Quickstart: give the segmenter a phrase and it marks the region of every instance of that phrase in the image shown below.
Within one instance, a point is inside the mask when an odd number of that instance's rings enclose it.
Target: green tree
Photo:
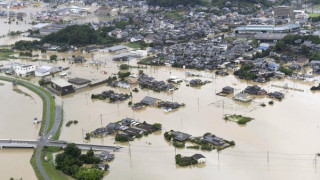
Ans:
[[[153,128],[157,130],[161,130],[162,129],[162,125],[159,123],[155,123],[154,125],[153,123]]]
[[[310,48],[308,46],[304,45],[301,47],[301,54],[306,55],[307,56],[310,52]]]
[[[93,168],[95,169],[80,168],[78,172],[76,173],[74,177],[78,180],[98,180],[102,179],[104,172],[105,171],[100,170]]]
[[[57,59],[57,55],[51,55],[50,57],[50,61],[56,61]]]
[[[88,140],[90,140],[91,136],[90,133],[86,133],[85,139]],[[95,94],[92,94],[91,99],[93,99],[94,95]]]
[[[69,155],[73,157],[79,157],[81,153],[81,150],[73,143],[69,144],[68,144],[66,148],[64,148],[64,151],[66,155]]]
[[[278,52],[282,50],[285,46],[285,43],[282,41],[280,41],[276,43],[275,50]]]
[[[120,70],[128,70],[129,69],[129,65],[127,64],[121,64],[120,66]]]

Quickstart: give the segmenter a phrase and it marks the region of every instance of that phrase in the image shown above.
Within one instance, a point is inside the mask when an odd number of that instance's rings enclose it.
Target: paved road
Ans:
[[[47,110],[46,111],[46,119],[42,134],[38,142],[36,153],[36,163],[40,172],[45,179],[50,180],[51,180],[47,173],[45,171],[41,162],[41,152],[45,142],[48,141],[47,135],[46,137],[45,134],[47,131],[49,126],[50,118],[50,109],[51,111],[50,97],[42,90],[36,86],[22,81],[17,81],[24,86],[34,88],[34,89],[45,97],[47,105],[46,106]]]
[[[61,117],[61,115],[62,109],[60,105],[56,105],[55,110],[55,119],[53,127],[51,129],[47,135],[45,135],[46,139],[48,140],[52,138],[59,128],[61,120],[62,120]]]
[[[14,140],[0,139],[0,147],[4,147],[21,148],[32,148],[37,147],[37,146],[39,143],[39,141],[29,140],[31,141],[23,140]],[[89,144],[75,143],[80,149],[84,149],[87,150],[91,148],[94,150],[107,150],[116,151],[120,149],[122,147],[117,146],[113,146],[99,145]],[[41,142],[41,145],[44,146],[49,146],[66,147],[68,143],[67,142],[53,141],[48,140],[50,141],[45,141]]]

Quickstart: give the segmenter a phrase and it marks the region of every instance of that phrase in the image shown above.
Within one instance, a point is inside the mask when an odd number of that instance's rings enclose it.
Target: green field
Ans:
[[[166,15],[167,17],[178,20],[178,21],[182,21],[183,19],[182,15],[185,14],[183,12],[179,12],[171,11],[172,12],[167,12]]]
[[[320,13],[309,13],[309,15],[308,13],[309,17],[313,18],[320,17]]]
[[[134,49],[141,49],[141,47],[140,43],[129,43],[125,45],[127,46]]]
[[[0,60],[17,59],[15,58],[17,57],[12,56],[17,53],[12,50],[8,49],[0,49]]]

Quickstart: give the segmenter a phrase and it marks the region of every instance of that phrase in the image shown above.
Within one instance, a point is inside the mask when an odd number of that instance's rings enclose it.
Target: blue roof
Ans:
[[[258,48],[258,49],[265,50],[269,49],[269,47],[261,46],[259,47]]]

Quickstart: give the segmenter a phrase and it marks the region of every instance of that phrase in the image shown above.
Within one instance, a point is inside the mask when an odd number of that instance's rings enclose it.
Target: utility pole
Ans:
[[[199,98],[197,98],[198,104],[198,112],[199,110]]]
[[[102,114],[100,114],[101,122],[101,127],[103,127],[102,122]]]
[[[82,133],[83,143],[85,141],[84,138],[84,129],[82,129]]]
[[[86,92],[86,96],[87,106],[88,104],[88,92]]]
[[[119,117],[119,101],[117,101],[117,103],[118,115]]]
[[[224,99],[223,101],[223,117],[224,115]]]

